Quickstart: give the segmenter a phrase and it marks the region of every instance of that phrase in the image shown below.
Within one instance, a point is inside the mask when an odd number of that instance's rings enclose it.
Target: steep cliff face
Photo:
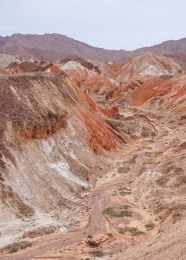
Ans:
[[[1,105],[0,117],[1,129],[1,156],[0,160],[1,166],[1,212],[0,210],[2,243],[9,242],[9,236],[13,239],[14,235],[18,236],[22,233],[40,226],[54,225],[56,229],[63,229],[78,220],[73,220],[72,215],[76,214],[77,218],[82,219],[83,224],[84,213],[86,215],[85,205],[81,201],[81,194],[89,189],[95,178],[95,168],[98,175],[104,165],[109,163],[104,160],[104,156],[101,162],[96,154],[103,154],[106,149],[108,151],[116,148],[117,139],[110,130],[108,125],[105,120],[105,115],[100,111],[103,116],[98,116],[92,104],[96,106],[81,90],[69,83],[68,79],[58,76],[40,73],[41,74],[22,74],[14,76],[8,75],[2,75],[0,79]],[[96,111],[99,112],[97,107]]]

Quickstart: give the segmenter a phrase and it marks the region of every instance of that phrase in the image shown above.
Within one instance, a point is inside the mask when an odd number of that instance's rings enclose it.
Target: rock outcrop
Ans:
[[[116,80],[120,82],[121,81],[126,81],[132,78],[139,76],[145,77],[146,76],[153,76],[170,75],[174,75],[172,76],[178,75],[181,71],[181,69],[179,65],[166,57],[162,55],[156,55],[151,53],[147,53],[138,56],[130,60],[125,62],[125,63],[122,67]]]
[[[49,225],[54,225],[59,228],[63,229],[74,222],[72,217],[74,213],[84,216],[80,211],[85,211],[85,205],[81,204],[80,193],[87,189],[93,184],[95,176],[94,169],[98,175],[104,163],[96,159],[98,155],[104,153],[104,150],[109,151],[116,148],[116,144],[121,142],[110,130],[110,128],[105,119],[107,114],[95,107],[97,106],[78,87],[71,84],[67,78],[40,73],[31,73],[33,74],[2,75],[0,79],[1,104],[0,120],[1,130],[1,157],[0,161],[1,169],[1,211],[0,215],[1,221],[1,233],[4,243],[8,242],[9,236],[13,237],[30,230],[28,222],[32,223],[32,228]],[[92,178],[92,181],[86,181]]]
[[[82,259],[104,256],[109,259],[138,259],[157,260],[161,258],[167,260],[185,260],[185,223],[186,209],[185,205],[186,183],[185,159],[186,139],[185,129],[186,89],[186,71],[173,61],[165,56],[148,53],[117,64],[86,60],[75,57],[52,63],[36,61],[15,62],[1,68],[0,75],[0,207],[0,229],[2,254],[3,259],[20,260],[39,258]]]

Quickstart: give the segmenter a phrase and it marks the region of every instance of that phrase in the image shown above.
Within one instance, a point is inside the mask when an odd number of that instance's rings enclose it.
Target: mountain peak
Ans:
[[[143,53],[149,52],[153,53],[171,55],[175,53],[179,53],[186,52],[186,38],[181,39],[176,41],[167,41],[160,44],[150,47],[146,47],[138,49],[134,51],[116,50],[106,50],[102,48],[97,48],[76,40],[64,35],[56,33],[51,33],[53,34],[45,33],[44,35],[28,34],[24,34],[16,33],[11,36],[7,37],[0,37],[0,53],[3,54],[17,55],[38,60],[45,60],[50,62],[54,62],[58,60],[61,60],[71,55],[74,55],[83,58],[83,59],[98,60],[106,62],[112,61],[113,62],[117,62],[128,57],[133,57]]]

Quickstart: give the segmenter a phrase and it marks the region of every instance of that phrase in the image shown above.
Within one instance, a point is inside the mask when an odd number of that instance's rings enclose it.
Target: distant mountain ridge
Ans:
[[[115,61],[122,57],[120,53],[125,53],[125,51],[112,51],[94,47],[79,41],[70,38],[64,35],[56,34],[35,35],[27,34],[29,35],[15,34],[9,37],[0,37],[0,53],[5,54],[17,55],[30,58],[36,59],[40,59],[46,60],[50,62],[53,62],[57,60],[60,60],[72,55],[79,56],[85,59],[95,59],[99,60],[108,61],[112,60]]]
[[[14,34],[11,36],[4,37],[0,36],[0,54],[17,55],[24,58],[31,58],[35,60],[45,60],[49,62],[53,62],[72,56],[80,57],[84,59],[98,60],[106,62],[110,61],[117,62],[128,57],[133,57],[143,53],[149,52],[167,55],[171,55],[174,60],[174,54],[176,59],[178,63],[183,52],[185,57],[186,50],[186,38],[181,39],[173,41],[173,40],[163,42],[163,43],[150,47],[146,47],[138,49],[133,51],[117,50],[107,50],[100,48],[93,47],[85,43],[75,40],[64,35],[53,33],[55,34],[46,34],[42,35],[28,34],[25,35],[21,34]],[[186,61],[182,57],[182,66]],[[175,55],[178,53],[180,55]]]
[[[136,50],[132,51],[132,53],[140,53],[149,52],[165,54],[170,54],[175,53],[186,52],[186,38],[181,38],[183,39],[175,40],[171,40],[165,41],[160,44],[156,44],[156,45],[150,47],[146,47],[140,48]]]
[[[145,53],[150,52],[157,54],[162,54],[167,56],[168,57],[172,58],[175,62],[179,63],[182,67],[186,67],[186,38],[183,38],[179,40],[171,40],[160,43],[162,44],[157,44],[153,46],[149,47],[140,48],[136,50],[130,52],[129,56],[133,56],[132,57]]]

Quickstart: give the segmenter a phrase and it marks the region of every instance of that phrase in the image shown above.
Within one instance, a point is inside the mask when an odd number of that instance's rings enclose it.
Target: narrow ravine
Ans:
[[[151,212],[146,211],[133,194],[133,183],[135,179],[139,174],[145,162],[145,155],[144,151],[147,149],[148,143],[144,143],[143,139],[138,139],[126,145],[116,153],[113,153],[113,170],[107,173],[97,180],[97,184],[84,199],[87,203],[89,218],[87,221],[87,227],[81,228],[77,227],[62,234],[54,234],[39,238],[34,240],[31,248],[28,248],[11,255],[0,256],[0,258],[14,260],[37,259],[57,259],[79,259],[80,255],[87,255],[93,248],[86,243],[89,241],[95,241],[99,245],[96,249],[105,250],[109,256],[116,254],[124,248],[138,243],[142,240],[147,239],[147,234],[143,233],[140,229],[144,224],[155,220]],[[104,212],[107,208],[112,207],[116,210],[123,205],[128,208],[132,215],[130,218],[124,216],[115,218]],[[142,236],[132,236],[130,234],[123,235],[118,232],[118,227],[122,224],[118,222],[125,222],[124,226],[133,226],[141,232]],[[123,164],[124,167],[126,161],[128,161],[128,172],[120,173]],[[73,258],[75,248],[76,248],[77,258]]]
[[[102,259],[123,259],[122,255],[127,250],[134,248],[138,248],[138,245],[147,244],[147,248],[153,244],[156,238],[161,236],[166,229],[162,226],[164,221],[162,215],[155,214],[152,205],[156,205],[155,201],[161,194],[161,190],[154,180],[158,175],[156,167],[158,167],[156,161],[164,160],[162,156],[168,157],[171,152],[167,152],[167,148],[174,138],[175,131],[170,129],[168,137],[164,134],[168,132],[167,127],[162,123],[156,125],[157,135],[153,137],[143,138],[134,140],[124,146],[112,155],[113,164],[110,171],[98,178],[95,187],[83,199],[87,204],[88,218],[86,224],[80,227],[76,226],[63,234],[53,234],[39,238],[33,240],[31,247],[11,255],[6,255],[0,256],[0,259],[14,260],[45,259],[92,259],[97,254]],[[149,187],[148,180],[151,183]],[[134,259],[129,257],[125,259]],[[143,255],[141,259],[145,259]]]

